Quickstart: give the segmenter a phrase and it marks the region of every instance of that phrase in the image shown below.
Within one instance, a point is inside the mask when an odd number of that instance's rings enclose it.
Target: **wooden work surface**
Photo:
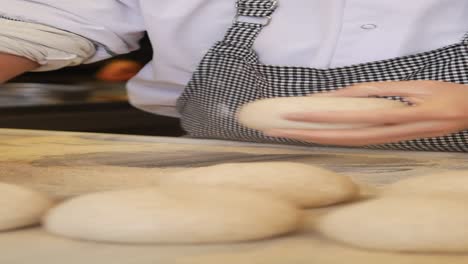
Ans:
[[[28,186],[50,194],[59,199],[95,191],[146,186],[157,183],[157,175],[187,167],[201,166],[225,162],[240,162],[282,160],[301,162],[321,166],[350,176],[362,186],[365,193],[372,193],[375,188],[395,181],[399,179],[438,171],[468,169],[468,154],[377,151],[349,149],[309,148],[260,145],[220,141],[75,133],[70,133],[0,129],[0,181]],[[301,233],[269,240],[245,243],[213,245],[116,245],[74,241],[49,235],[38,227],[0,234],[0,264],[82,264],[86,263],[113,264],[289,264],[395,264],[468,264],[468,255],[440,255],[406,254],[370,251],[350,247],[329,241],[314,232],[313,223],[317,216],[329,209],[308,210],[307,225]]]

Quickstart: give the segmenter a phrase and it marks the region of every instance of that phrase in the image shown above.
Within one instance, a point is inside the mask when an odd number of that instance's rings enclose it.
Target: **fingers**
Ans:
[[[360,111],[336,112],[316,112],[296,113],[286,114],[283,118],[293,121],[328,123],[360,123],[383,124],[391,124],[423,121],[436,120],[442,120],[446,118],[439,112],[435,112],[425,108],[416,106],[412,107],[409,106],[404,108],[397,108],[389,110]]]
[[[321,144],[331,145],[358,146],[396,142],[420,138],[440,136],[463,130],[468,126],[466,116],[467,110],[466,106],[467,90],[465,85],[436,81],[390,81],[388,82],[376,82],[362,83],[333,92],[314,95],[324,97],[330,96],[345,97],[376,97],[399,96],[413,103],[413,106],[388,110],[333,112],[292,113],[283,117],[288,120],[306,122],[329,123],[367,123],[375,126],[359,129],[337,130],[283,130],[267,131],[266,135],[296,139]]]
[[[442,121],[436,121],[432,122],[424,122],[386,126],[372,127],[359,129],[339,130],[273,130],[264,132],[266,135],[276,137],[283,137],[327,145],[359,146],[388,143],[414,139],[421,138],[440,136],[460,131],[463,128],[460,128],[452,122]]]

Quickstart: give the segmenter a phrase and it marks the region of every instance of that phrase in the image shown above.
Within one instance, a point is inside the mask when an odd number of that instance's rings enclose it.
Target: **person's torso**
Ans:
[[[262,32],[254,46],[262,62],[266,64],[309,67],[316,68],[333,68],[403,56],[434,49],[461,41],[468,28],[468,0],[414,0],[410,1],[396,0],[279,0],[279,6],[270,25]],[[149,35],[155,50],[155,57],[129,85],[130,100],[136,105],[148,111],[166,114],[174,114],[172,107],[204,55],[217,41],[221,40],[232,22],[236,12],[235,0],[140,0],[141,8]]]

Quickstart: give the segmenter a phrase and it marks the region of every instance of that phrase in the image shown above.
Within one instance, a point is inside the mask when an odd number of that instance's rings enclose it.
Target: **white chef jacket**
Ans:
[[[149,112],[176,116],[175,103],[201,59],[214,43],[222,39],[226,31],[231,25],[236,12],[235,5],[236,0],[97,0],[0,0],[0,16],[46,25],[81,35],[96,44],[98,51],[88,62],[135,50],[143,31],[147,31],[155,51],[154,59],[128,84],[129,99],[133,105]],[[279,6],[270,25],[261,33],[254,46],[263,64],[311,67],[324,69],[380,60],[423,52],[459,42],[468,30],[468,0],[279,0]]]

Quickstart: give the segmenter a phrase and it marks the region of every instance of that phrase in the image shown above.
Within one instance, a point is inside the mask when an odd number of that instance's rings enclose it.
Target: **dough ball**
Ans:
[[[346,129],[367,127],[371,124],[359,123],[351,124],[329,123],[318,123],[291,121],[283,119],[284,114],[303,112],[344,111],[364,110],[369,111],[380,109],[392,109],[396,108],[407,107],[407,105],[399,101],[375,98],[328,97],[289,97],[266,99],[252,102],[242,106],[238,113],[238,119],[240,123],[247,127],[258,130],[281,129]]]
[[[448,193],[461,194],[466,194],[468,197],[468,171],[449,171],[405,179],[397,182],[384,188],[383,193],[385,195],[416,194]]]
[[[318,220],[318,230],[326,236],[337,241],[363,248],[390,251],[421,252],[468,252],[468,200],[460,196],[447,196],[434,195],[430,196],[412,196],[388,197],[355,204],[330,212]]]
[[[60,205],[49,212],[44,221],[45,228],[52,233],[66,237],[103,242],[132,243],[200,243],[229,242],[260,239],[271,237],[293,231],[300,227],[303,213],[291,204],[275,197],[256,192],[226,188],[222,189],[186,186],[173,187],[160,187],[106,192],[91,194],[72,199]]]
[[[19,228],[32,225],[39,223],[42,216],[53,204],[51,200],[46,196],[32,190],[26,189],[26,188],[10,184],[0,183],[0,231],[5,231]]]
[[[230,163],[198,168],[188,169],[178,172],[160,177],[160,184],[169,184],[204,185],[220,187],[232,187],[250,189],[258,191],[268,192],[272,194],[288,200],[300,207],[317,207],[335,204],[341,202],[347,201],[357,197],[359,193],[359,188],[353,183],[349,177],[343,176],[328,170],[314,166],[290,162],[257,162],[253,163]]]

